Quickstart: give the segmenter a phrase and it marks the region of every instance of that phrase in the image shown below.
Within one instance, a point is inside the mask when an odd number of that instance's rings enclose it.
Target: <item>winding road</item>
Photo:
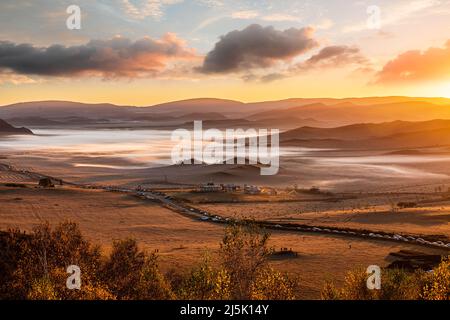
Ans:
[[[436,239],[432,236],[404,234],[345,228],[328,227],[287,223],[276,223],[264,221],[250,220],[246,221],[267,229],[290,232],[309,233],[321,234],[330,236],[343,237],[360,238],[378,241],[388,241],[437,248],[450,251],[450,242]],[[0,169],[20,174],[24,174],[34,179],[39,178],[50,178],[57,181],[61,181],[65,184],[75,187],[86,189],[100,189],[112,192],[120,192],[134,195],[149,200],[158,202],[165,207],[177,213],[187,217],[207,223],[224,224],[228,224],[240,222],[246,222],[223,217],[207,211],[192,207],[183,202],[178,201],[163,193],[150,190],[141,190],[138,188],[132,188],[105,186],[98,185],[94,186],[69,182],[50,176],[35,172],[20,170],[5,164],[0,164]]]

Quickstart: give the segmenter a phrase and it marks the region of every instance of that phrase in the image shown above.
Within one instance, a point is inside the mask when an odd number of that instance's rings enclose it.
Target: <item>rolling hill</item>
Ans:
[[[373,124],[358,124],[332,128],[325,128],[303,127],[282,133],[280,138],[282,144],[308,147],[329,148],[362,149],[402,149],[411,148],[445,146],[450,145],[450,120],[431,120],[433,121],[417,122],[397,121],[385,123]]]
[[[34,133],[30,130],[26,128],[22,127],[23,128],[18,128],[14,127],[5,121],[1,119],[0,120],[0,135],[29,135]]]
[[[313,99],[289,99],[285,100],[248,103],[230,100],[216,99],[194,99],[171,102],[147,107],[119,106],[111,104],[91,104],[61,101],[45,101],[20,103],[0,107],[0,118],[7,120],[13,119],[15,123],[27,125],[35,120],[42,125],[50,122],[76,118],[80,119],[84,118],[106,122],[111,120],[116,121],[148,121],[152,122],[163,121],[178,121],[183,122],[191,120],[214,120],[243,119],[271,125],[276,128],[288,127],[292,128],[307,125],[317,127],[334,127],[357,123],[372,122],[388,122],[396,120],[413,121],[424,121],[436,119],[450,119],[450,99],[438,98],[380,97],[373,98],[360,98],[338,99],[325,98]]]
[[[365,105],[357,105],[350,102],[343,102],[336,104],[328,105],[321,103],[316,103],[289,108],[281,110],[274,110],[253,114],[250,118],[261,119],[271,117],[311,118],[320,121],[328,123],[335,126],[358,123],[369,122],[388,122],[397,120],[412,121],[423,121],[435,119],[450,119],[450,105],[439,105],[428,102],[413,101],[407,102],[399,102],[383,104]]]
[[[29,117],[37,117],[43,119],[51,120],[72,117],[82,117],[94,119],[102,119],[109,118],[118,119],[127,118],[137,108],[131,107],[123,107],[110,104],[90,104],[62,101],[40,101],[38,102],[31,102],[21,103],[0,107],[0,117],[4,119]]]
[[[201,113],[209,113],[214,112],[223,114],[240,112],[246,108],[246,104],[242,102],[230,100],[221,99],[203,98],[198,99],[193,99],[177,101],[154,105],[155,106],[146,107],[140,110],[142,112],[171,113],[179,116],[183,115]]]

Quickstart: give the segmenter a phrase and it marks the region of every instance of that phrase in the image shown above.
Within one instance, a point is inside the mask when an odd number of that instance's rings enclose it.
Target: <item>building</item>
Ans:
[[[228,192],[236,192],[240,190],[241,189],[239,185],[231,184],[222,184],[221,186],[223,191]]]
[[[203,192],[218,192],[222,191],[222,187],[219,185],[214,184],[216,183],[211,182],[209,183],[208,183],[200,185],[200,191]]]
[[[244,185],[244,193],[249,194],[259,194],[261,193],[261,189],[257,186],[251,185]]]

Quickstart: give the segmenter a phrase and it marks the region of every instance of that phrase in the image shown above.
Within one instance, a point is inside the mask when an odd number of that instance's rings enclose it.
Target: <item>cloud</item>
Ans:
[[[450,41],[449,39],[443,48],[430,48],[423,52],[417,50],[415,51],[408,51],[399,55],[394,59],[388,62],[378,74],[375,83],[410,82],[450,80]]]
[[[261,13],[255,10],[243,10],[245,11],[240,11],[234,12],[231,14],[231,18],[236,19],[250,20],[251,19],[259,19],[265,21],[273,22],[294,21],[298,21],[301,19],[297,16],[294,16],[289,14],[281,13],[275,13],[267,15],[261,15]]]
[[[166,7],[184,2],[184,0],[120,0],[122,7],[126,14],[132,18],[139,20],[142,20],[148,17],[151,17],[155,19],[159,19],[165,15]],[[224,6],[224,2],[217,0],[196,0],[197,3],[211,8],[219,8]]]
[[[272,82],[283,79],[287,77],[288,77],[288,75],[281,73],[269,73],[271,74],[264,75],[261,77],[259,79],[260,82],[267,83]]]
[[[121,0],[123,8],[128,15],[136,19],[141,20],[147,17],[151,17],[158,18],[162,17],[164,14],[164,6],[171,5],[183,2],[183,0],[145,0],[137,1],[140,3],[135,5],[134,1],[128,0]]]
[[[204,61],[203,66],[198,70],[204,73],[225,73],[246,71],[257,68],[268,68],[273,66],[278,62],[283,61],[287,61],[318,46],[318,42],[313,37],[314,30],[308,27],[300,29],[292,28],[282,31],[277,30],[272,27],[263,27],[257,24],[253,24],[240,31],[238,30],[233,31],[221,37],[215,45],[214,49],[208,53]]]
[[[316,54],[312,56],[304,62],[297,65],[297,69],[306,70],[321,68],[340,67],[353,64],[358,65],[365,65],[369,64],[368,59],[361,53],[359,48],[342,45],[341,46],[335,45],[337,46],[329,46],[322,49]]]
[[[313,55],[308,59],[290,66],[286,70],[264,75],[258,78],[259,81],[264,82],[270,82],[290,77],[294,77],[313,70],[320,70],[352,66],[356,67],[356,71],[365,73],[369,72],[373,72],[369,60],[361,53],[359,48],[342,45],[341,46],[335,45],[337,46],[328,46],[321,49],[318,53]]]
[[[327,30],[334,26],[334,24],[333,20],[325,18],[327,19],[325,19],[320,20],[316,25],[315,23],[315,28],[321,30]]]
[[[219,8],[224,6],[225,4],[225,2],[220,0],[196,0],[201,4],[203,4],[209,7],[211,7],[215,8],[219,7]]]
[[[23,75],[58,76],[87,75],[107,78],[122,77],[134,77],[156,75],[164,70],[167,64],[173,60],[193,60],[198,58],[193,50],[186,48],[185,43],[174,34],[169,33],[160,39],[143,38],[134,42],[126,38],[118,37],[108,40],[93,40],[84,45],[72,46],[53,45],[48,47],[37,47],[27,44],[17,44],[5,41],[0,41],[0,73],[12,72]]]
[[[190,33],[194,33],[199,31],[209,26],[210,25],[215,23],[223,19],[228,17],[228,15],[220,15],[218,16],[213,16],[206,19],[198,24]]]
[[[230,16],[234,19],[252,19],[257,17],[260,15],[258,11],[252,10],[247,10],[245,11],[241,11],[233,12]]]
[[[12,72],[3,72],[5,73],[0,73],[0,84],[11,84],[15,85],[28,84],[32,84],[37,83],[39,82],[27,76],[23,75],[16,74]]]
[[[298,21],[300,21],[299,17],[294,16],[286,14],[280,14],[262,15],[259,11],[255,10],[244,10],[242,11],[237,11],[229,13],[224,13],[220,15],[210,17],[199,23],[190,33],[194,33],[200,31],[208,26],[221,20],[229,18],[239,20],[257,20],[273,22]]]
[[[291,14],[274,13],[274,14],[267,15],[262,17],[262,20],[267,21],[275,22],[290,21],[300,21],[300,18],[297,16],[289,15]]]

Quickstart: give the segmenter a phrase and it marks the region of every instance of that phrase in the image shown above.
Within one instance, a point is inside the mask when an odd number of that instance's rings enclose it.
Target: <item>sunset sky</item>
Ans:
[[[368,1],[330,0],[297,1],[293,0],[103,0],[99,1],[53,0],[2,0],[0,4],[0,104],[37,100],[69,100],[83,102],[108,102],[117,104],[146,106],[157,103],[189,98],[208,97],[252,101],[274,100],[295,97],[334,97],[398,95],[450,97],[450,0],[372,0]],[[65,26],[69,14],[65,11],[69,5],[78,5],[81,9],[81,30],[70,30]],[[375,4],[381,12],[380,28],[373,28],[373,11],[367,9]]]

